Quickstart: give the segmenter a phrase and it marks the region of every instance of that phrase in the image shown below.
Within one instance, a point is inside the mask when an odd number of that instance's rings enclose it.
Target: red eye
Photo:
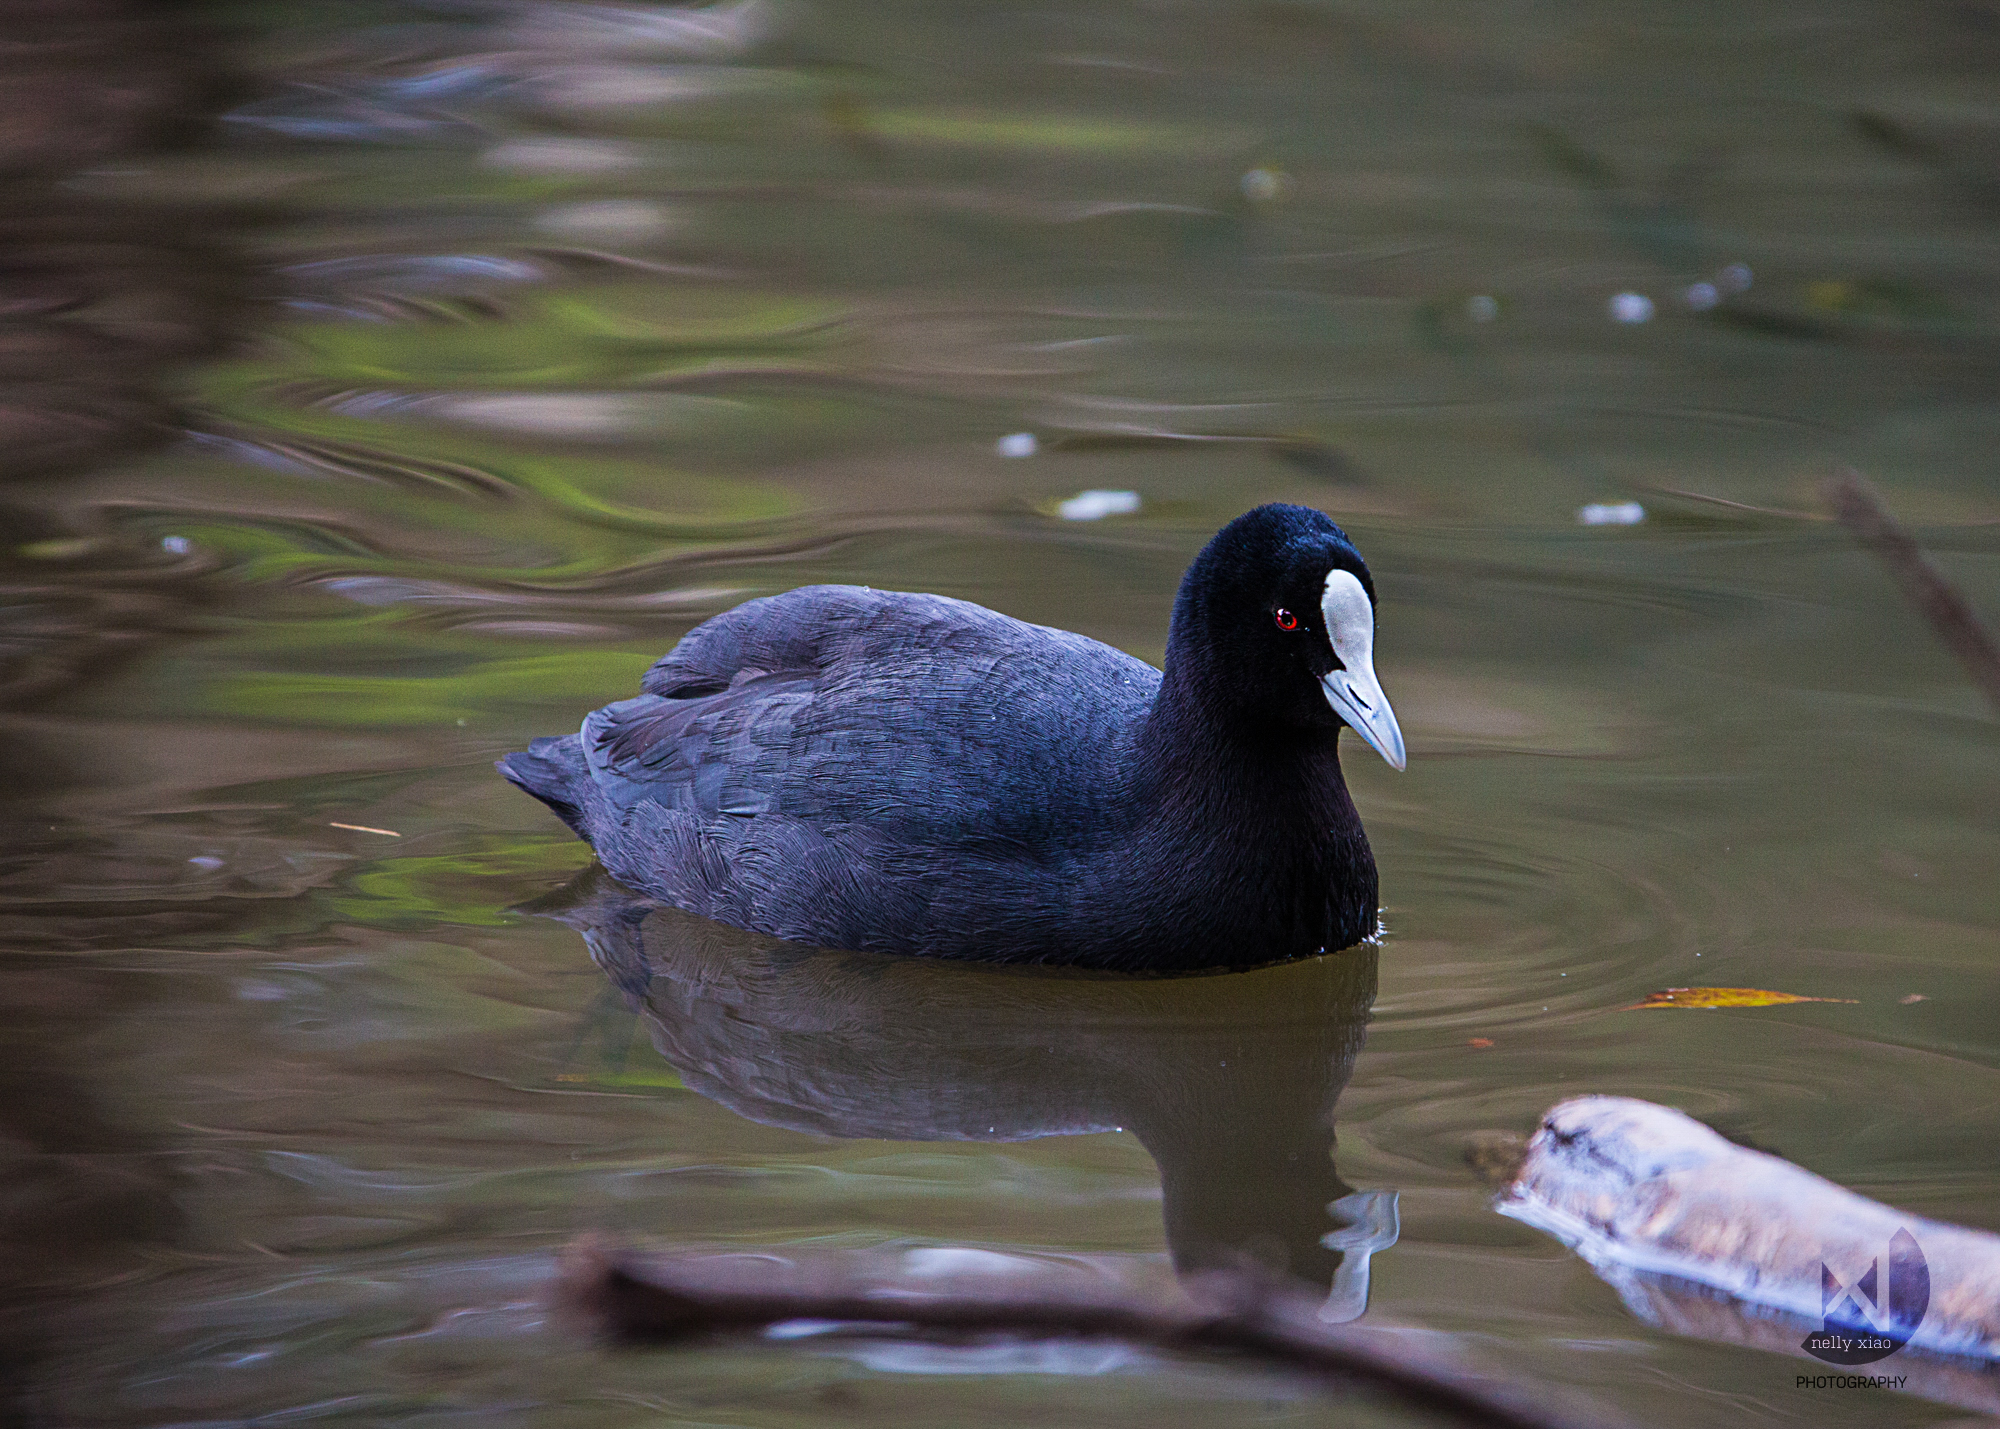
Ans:
[[[1288,610],[1283,608],[1278,608],[1274,614],[1275,622],[1280,629],[1288,632],[1295,631],[1299,626],[1299,619]]]

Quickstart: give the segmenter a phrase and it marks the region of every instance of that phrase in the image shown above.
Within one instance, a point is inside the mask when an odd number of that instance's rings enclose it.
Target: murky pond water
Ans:
[[[1089,1347],[723,1346],[611,1357],[547,1330],[538,1300],[559,1246],[586,1228],[668,1245],[890,1244],[1157,1256],[1219,1237],[1330,1282],[1322,1235],[1399,1195],[1401,1238],[1373,1255],[1371,1313],[1454,1333],[1528,1376],[1586,1387],[1653,1423],[1932,1423],[1958,1412],[1914,1397],[1795,1389],[1803,1361],[1650,1327],[1562,1247],[1492,1213],[1462,1148],[1584,1090],[1666,1101],[1895,1206],[1998,1229],[1994,719],[1883,574],[1820,514],[1819,483],[1836,462],[1862,466],[1977,604],[2000,617],[2000,169],[2000,18],[1987,6],[1095,4],[1048,8],[746,0],[697,13],[570,5],[253,7],[225,16],[248,98],[201,147],[75,178],[90,193],[170,199],[234,233],[271,295],[238,353],[176,374],[189,432],[169,448],[5,490],[15,703],[5,717],[8,1162],[24,1311],[9,1319],[34,1413],[49,1424],[509,1421],[548,1423],[1320,1422],[1335,1412],[1298,1384],[1234,1366]],[[566,830],[492,773],[491,760],[615,697],[692,624],[745,598],[819,580],[944,592],[1158,658],[1184,562],[1231,515],[1276,498],[1332,512],[1371,560],[1384,597],[1377,663],[1411,740],[1409,772],[1348,761],[1385,890],[1383,947],[1220,979],[1138,984],[779,951],[664,913],[635,933]],[[1843,1001],[1721,1013],[1620,1011],[1652,989],[1693,984],[1773,988]],[[1090,490],[1138,493],[1137,512],[1067,520],[1059,503]],[[1580,525],[1579,507],[1632,501],[1643,523]]]

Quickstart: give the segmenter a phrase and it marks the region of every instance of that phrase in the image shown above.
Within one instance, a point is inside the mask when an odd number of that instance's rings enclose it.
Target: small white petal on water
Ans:
[[[1063,519],[1075,521],[1097,520],[1110,515],[1134,514],[1140,509],[1141,503],[1138,493],[1131,491],[1103,490],[1092,489],[1059,503],[1058,512]]]
[[[1589,526],[1612,525],[1634,525],[1644,521],[1646,514],[1642,505],[1634,500],[1614,503],[1589,503],[1578,509],[1576,517],[1579,523]]]
[[[1259,166],[1246,172],[1240,182],[1241,191],[1247,199],[1257,203],[1271,202],[1281,197],[1290,184],[1283,173]]]
[[[1034,456],[1038,450],[1038,440],[1032,432],[1020,432],[1003,436],[996,444],[996,451],[1000,456],[1010,458],[1024,458]]]
[[[1615,321],[1628,324],[1644,323],[1653,317],[1655,310],[1653,300],[1642,294],[1628,291],[1615,294],[1607,304],[1609,314]]]
[[[645,153],[637,145],[621,141],[561,136],[545,136],[518,140],[503,144],[485,153],[480,161],[491,167],[527,173],[605,173],[636,168],[648,162]]]
[[[551,207],[537,215],[533,224],[538,231],[562,237],[616,241],[640,241],[668,236],[681,226],[676,216],[663,205],[646,199],[595,201]]]

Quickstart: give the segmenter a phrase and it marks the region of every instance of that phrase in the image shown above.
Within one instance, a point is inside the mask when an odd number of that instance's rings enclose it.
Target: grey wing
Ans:
[[[744,603],[698,626],[642,677],[642,696],[606,707],[585,720],[580,740],[593,780],[618,804],[645,801],[708,821],[779,812],[826,815],[812,782],[832,772],[814,765],[834,751],[865,767],[870,733],[842,727],[856,723],[847,686],[857,670],[908,671],[921,629],[955,602],[847,586],[811,586]],[[876,714],[899,707],[894,691],[881,691]],[[884,659],[884,647],[903,647],[900,659]]]
[[[582,751],[593,780],[620,805],[644,799],[706,820],[724,816],[747,817],[771,811],[784,776],[799,720],[814,700],[814,680],[808,672],[790,671],[738,679],[719,691],[671,697],[647,694],[605,707],[585,719],[581,734]]]
[[[1031,838],[1078,812],[1067,802],[1078,789],[1102,790],[1152,697],[1159,675],[1149,666],[1084,637],[1020,622],[975,605],[942,597],[823,585],[747,603],[700,626],[648,672],[641,697],[604,708],[585,722],[581,743],[594,780],[616,805],[642,799],[708,821],[779,814],[824,826],[863,825],[895,837],[940,841]]]
[[[588,791],[581,825],[614,876],[693,912],[781,936],[848,947],[908,951],[1004,937],[1007,918],[1028,918],[1068,885],[1060,871],[1080,830],[1112,833],[1111,820],[1080,801],[1109,798],[1159,680],[1154,669],[1084,637],[1026,624],[961,601],[843,587],[812,587],[744,605],[697,628],[646,676],[644,694],[597,711],[563,747]],[[977,917],[954,901],[978,889]]]
[[[691,632],[648,670],[640,685],[647,694],[681,698],[721,692],[747,672],[819,671],[870,622],[879,620],[889,601],[887,594],[858,586],[806,586],[779,595],[749,601],[709,620]]]

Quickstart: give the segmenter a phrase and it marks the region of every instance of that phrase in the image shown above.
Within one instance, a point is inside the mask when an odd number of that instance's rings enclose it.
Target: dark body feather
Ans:
[[[1376,868],[1339,770],[1335,718],[1285,717],[1214,693],[1229,651],[1187,648],[1190,591],[1184,584],[1166,674],[1098,642],[943,597],[821,585],[753,601],[702,624],[645,675],[641,695],[591,714],[578,735],[542,740],[499,763],[504,775],[557,810],[622,882],[696,914],[785,938],[850,949],[1171,971],[1259,963],[1348,946],[1375,931]]]

